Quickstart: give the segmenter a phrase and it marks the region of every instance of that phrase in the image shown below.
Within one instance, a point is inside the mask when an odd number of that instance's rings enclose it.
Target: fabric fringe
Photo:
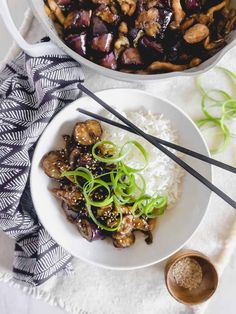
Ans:
[[[25,285],[21,283],[22,284],[20,284],[14,280],[13,275],[9,273],[4,273],[0,272],[0,282],[6,283],[10,286],[15,288],[32,297],[38,300],[41,300],[47,303],[52,306],[57,307],[67,312],[67,313],[76,314],[90,314],[90,313],[84,310],[80,309],[75,306],[73,306],[62,299],[55,296],[48,292],[44,291],[43,291],[39,288]]]

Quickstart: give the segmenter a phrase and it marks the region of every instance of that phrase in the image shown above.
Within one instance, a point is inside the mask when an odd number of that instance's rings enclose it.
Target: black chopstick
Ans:
[[[197,152],[181,146],[150,135],[149,136],[151,137],[156,141],[161,144],[168,147],[172,148],[183,153],[192,157],[200,160],[218,167],[236,174],[236,168],[224,163],[217,160],[209,157]],[[81,113],[106,123],[125,130],[132,133],[136,134],[131,128],[125,125],[109,119],[102,116],[86,110],[80,108],[76,109]]]
[[[236,202],[230,197],[194,169],[181,159],[164,147],[149,135],[144,132],[114,109],[80,83],[78,83],[78,88],[94,100],[124,123],[130,127],[135,133],[141,136],[165,154],[188,172],[194,177],[216,194],[220,197],[226,202],[236,209]]]

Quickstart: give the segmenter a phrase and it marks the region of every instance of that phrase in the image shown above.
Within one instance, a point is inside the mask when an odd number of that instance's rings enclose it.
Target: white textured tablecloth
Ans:
[[[50,303],[60,307],[71,313],[112,314],[174,314],[203,313],[207,307],[207,303],[197,307],[186,306],[176,302],[167,292],[164,281],[164,262],[144,269],[132,271],[119,271],[106,270],[95,267],[76,259],[73,262],[75,270],[72,276],[66,278],[62,277],[54,277],[38,288],[30,288],[14,283],[12,279],[11,266],[13,250],[13,242],[7,239],[4,234],[0,232],[0,246],[1,250],[0,261],[0,279],[14,285],[37,298],[41,298]],[[196,249],[210,256],[217,266],[220,275],[228,262],[236,243],[236,212],[216,196],[212,195],[207,215],[199,228],[186,247]],[[93,91],[98,91],[103,89],[119,87],[131,87],[145,90],[159,97],[165,98],[179,106],[194,119],[200,115],[200,96],[196,90],[193,78],[177,78],[154,83],[142,84],[136,84],[116,81],[97,74],[90,69],[84,68],[87,86]],[[236,199],[236,176],[222,170],[214,169],[214,183]],[[41,38],[44,34],[37,22],[31,15],[27,14],[22,32],[28,40],[34,41]],[[228,151],[217,156],[220,160],[235,165],[235,148],[236,142],[232,141]],[[236,46],[223,59],[220,64],[236,71]],[[205,76],[209,77],[212,85],[217,84],[219,79],[214,71]],[[13,58],[18,51],[14,45],[7,58]],[[223,75],[221,81],[227,88],[231,88],[230,83]]]

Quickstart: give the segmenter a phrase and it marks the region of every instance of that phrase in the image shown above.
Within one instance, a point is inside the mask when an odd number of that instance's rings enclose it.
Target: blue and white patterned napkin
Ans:
[[[13,270],[16,278],[32,285],[40,285],[56,273],[63,270],[69,271],[71,256],[53,240],[40,223],[34,209],[31,199],[29,187],[29,175],[31,159],[35,144],[51,119],[60,109],[80,96],[80,92],[77,86],[78,81],[83,81],[83,74],[79,64],[66,55],[61,54],[36,57],[32,57],[22,53],[14,61],[7,64],[0,75],[0,228],[8,235],[16,240]]]

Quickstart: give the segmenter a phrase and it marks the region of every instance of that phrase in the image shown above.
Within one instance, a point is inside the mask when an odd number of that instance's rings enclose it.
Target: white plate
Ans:
[[[48,152],[62,147],[61,135],[71,133],[74,125],[77,121],[87,119],[75,110],[80,107],[99,114],[101,107],[91,99],[87,97],[83,97],[64,108],[51,122],[45,130],[38,143],[34,153],[30,177],[33,202],[40,220],[52,237],[71,254],[81,259],[103,267],[117,269],[131,269],[144,267],[161,261],[180,249],[194,233],[205,215],[211,192],[188,174],[184,175],[182,195],[176,207],[166,212],[164,216],[159,219],[154,234],[153,244],[147,246],[141,234],[137,237],[134,245],[126,249],[116,249],[109,240],[88,242],[80,236],[74,225],[67,222],[58,200],[50,193],[49,188],[52,184],[52,180],[48,178],[40,167],[40,159]],[[209,156],[209,151],[200,133],[192,121],[180,109],[169,103],[144,92],[132,89],[110,89],[96,94],[107,102],[123,110],[134,111],[141,108],[158,113],[163,113],[165,117],[171,121],[173,127],[179,132],[180,144]],[[203,174],[210,180],[212,176],[210,165],[191,158],[186,157],[186,161]]]

